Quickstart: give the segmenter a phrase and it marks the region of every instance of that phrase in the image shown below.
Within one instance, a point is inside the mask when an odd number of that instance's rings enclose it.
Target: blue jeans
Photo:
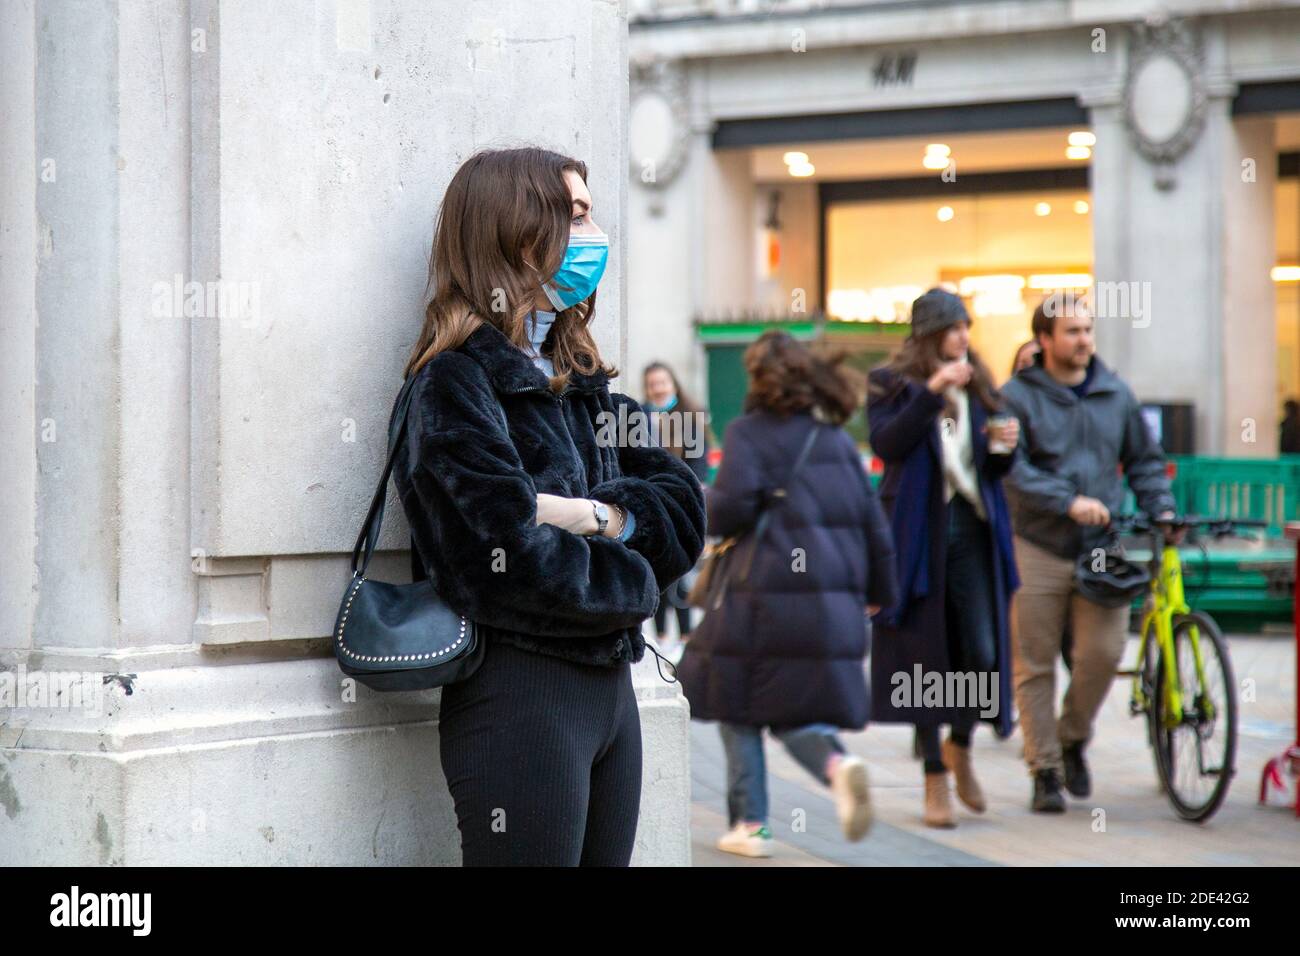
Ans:
[[[766,823],[768,815],[768,797],[762,728],[722,722],[719,727],[726,755],[728,791],[727,795],[729,826],[744,822]],[[814,724],[801,727],[771,730],[797,762],[824,784],[830,784],[825,765],[833,752],[845,753],[845,749],[836,736],[837,727],[825,724]]]

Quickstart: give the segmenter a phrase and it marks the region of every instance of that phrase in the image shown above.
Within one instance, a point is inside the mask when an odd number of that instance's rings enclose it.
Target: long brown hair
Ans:
[[[764,410],[783,416],[795,412],[814,410],[836,425],[843,425],[860,405],[864,392],[865,378],[859,372],[842,364],[846,356],[844,350],[808,347],[783,330],[772,329],[763,333],[744,353],[744,364],[750,378],[750,387],[743,404],[744,411]]]
[[[948,331],[945,327],[922,337],[908,336],[901,348],[884,366],[903,378],[924,383],[947,361],[941,354],[941,344]],[[967,388],[984,406],[987,411],[993,412],[1001,409],[1002,401],[987,367],[973,348],[968,348],[967,359],[972,367],[972,376]],[[875,390],[879,393],[882,387],[878,385]]]
[[[480,151],[464,162],[450,180],[438,212],[429,267],[428,289],[435,290],[425,310],[424,325],[407,361],[405,374],[413,374],[439,352],[456,348],[485,321],[495,326],[524,351],[530,347],[526,318],[532,310],[539,282],[551,279],[561,265],[569,238],[573,204],[564,174],[570,170],[587,180],[587,164],[540,147]],[[543,353],[551,358],[557,374],[550,379],[551,390],[561,392],[572,370],[592,375],[599,367],[612,379],[619,371],[603,362],[589,327],[595,316],[596,292],[587,299],[557,313]],[[530,256],[537,272],[523,260]]]
[[[668,374],[678,401],[670,412],[680,413],[680,420],[684,422],[687,417],[699,414],[702,410],[683,390],[673,369],[662,361],[652,361],[643,369],[643,392],[645,381],[653,371],[661,371]],[[678,457],[686,458],[686,450],[683,444],[670,442],[662,446]],[[679,435],[684,437],[684,428],[669,429],[669,439]],[[716,438],[711,433],[711,429],[707,424],[705,427],[710,436],[710,440],[716,444]]]

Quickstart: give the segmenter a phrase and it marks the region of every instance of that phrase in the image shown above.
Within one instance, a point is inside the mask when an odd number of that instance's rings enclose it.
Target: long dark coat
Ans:
[[[782,728],[821,722],[859,730],[869,718],[864,659],[868,649],[867,603],[884,604],[895,600],[893,547],[882,509],[868,481],[855,443],[843,429],[816,421],[808,412],[782,417],[758,410],[731,421],[724,434],[722,463],[706,501],[709,534],[726,536],[752,527],[768,491],[783,486],[813,425],[822,431],[785,500],[772,506],[771,517],[746,582],[730,586],[720,609],[708,612],[693,632],[677,671],[694,718]],[[754,544],[751,534],[739,546],[735,559],[744,560]]]
[[[562,395],[550,391],[547,376],[496,327],[484,321],[458,348],[441,352],[415,374],[405,440],[395,458],[393,476],[420,556],[445,602],[483,628],[489,642],[504,641],[530,651],[587,664],[611,666],[643,658],[645,647],[640,625],[656,611],[660,593],[693,566],[703,549],[705,513],[702,489],[688,465],[668,451],[648,445],[648,429],[627,429],[638,420],[639,406],[631,397],[609,391],[606,373],[573,373]],[[620,505],[635,514],[635,528],[625,543],[599,535],[583,536],[536,520],[536,494],[591,498]]]
[[[932,726],[951,723],[955,713],[949,708],[894,706],[894,675],[901,672],[913,677],[918,663],[923,674],[952,671],[945,605],[947,532],[939,420],[945,400],[921,383],[903,379],[887,368],[871,372],[868,402],[869,439],[873,451],[886,465],[879,491],[897,546],[900,602],[884,609],[873,621],[875,629],[871,664],[873,720]],[[1010,517],[1000,481],[1014,461],[1014,455],[990,455],[984,429],[988,414],[974,395],[969,402],[973,458],[990,527],[993,552],[988,555],[993,577],[997,658],[998,714],[991,721],[1001,737],[1011,733],[1012,700],[1009,601],[1019,582],[1012,546]]]

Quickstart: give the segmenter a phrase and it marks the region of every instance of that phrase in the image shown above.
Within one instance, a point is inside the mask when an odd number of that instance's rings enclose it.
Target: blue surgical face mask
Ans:
[[[603,274],[607,262],[609,250],[609,240],[606,234],[571,234],[561,266],[550,282],[544,284],[543,290],[557,311],[565,310],[586,299],[594,292]]]

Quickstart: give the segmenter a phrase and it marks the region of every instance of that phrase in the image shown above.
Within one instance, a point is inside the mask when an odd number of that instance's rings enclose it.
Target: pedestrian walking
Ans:
[[[406,371],[414,376],[406,439],[395,456],[394,477],[422,566],[449,606],[472,621],[486,640],[484,660],[468,679],[442,687],[439,717],[440,758],[458,820],[465,865],[628,865],[636,833],[641,790],[642,740],[630,666],[644,655],[641,626],[665,588],[694,564],[703,547],[704,511],[699,482],[683,461],[661,448],[598,438],[602,423],[640,414],[636,401],[607,388],[616,370],[603,361],[590,330],[609,240],[594,222],[586,164],[544,149],[482,151],[464,162],[449,183],[438,218],[429,278],[435,290]]]
[[[1022,440],[1006,483],[1014,527],[1014,549],[1023,584],[1014,601],[1012,619],[1015,695],[1025,740],[1025,758],[1033,777],[1032,809],[1039,812],[1064,812],[1062,785],[1077,798],[1091,793],[1091,777],[1084,755],[1098,711],[1110,687],[1125,644],[1129,606],[1106,607],[1083,596],[1075,582],[1080,559],[1107,545],[1106,525],[1122,505],[1125,479],[1143,511],[1159,518],[1172,518],[1175,508],[1162,450],[1146,426],[1139,403],[1128,386],[1094,354],[1093,321],[1083,297],[1054,292],[1033,312],[1032,329],[1040,354],[1003,387],[1004,400],[1021,423]],[[1055,711],[1055,666],[1067,622],[1072,641],[1070,681],[1058,720]]]
[[[708,476],[708,454],[711,446],[707,414],[683,392],[674,371],[663,362],[652,362],[644,368],[643,387],[646,399],[641,406],[650,424],[650,441],[683,459],[694,473],[702,488],[706,485]],[[678,657],[691,632],[691,608],[687,600],[686,585],[687,577],[678,579],[662,594],[654,618],[657,640],[668,658]],[[668,623],[670,610],[675,613],[677,625],[677,641],[670,637]]]
[[[1284,416],[1279,425],[1279,454],[1300,454],[1300,403],[1293,399],[1287,399],[1284,403]]]
[[[1039,345],[1032,339],[1021,344],[1014,355],[1011,371],[1012,376],[1033,363],[1034,356],[1040,351]]]
[[[1032,339],[1025,342],[1018,348],[1014,358],[1010,375],[1014,375],[1033,364],[1034,358],[1040,350],[1038,343]],[[1069,628],[1068,618],[1064,626],[1062,636],[1062,649],[1061,654],[1063,662],[1068,670],[1072,668],[1071,651],[1072,641]]]
[[[1012,464],[1020,426],[1006,414],[989,372],[969,343],[970,318],[960,297],[935,287],[913,302],[911,333],[894,359],[872,372],[868,403],[869,437],[873,452],[886,463],[880,491],[896,545],[900,599],[878,615],[871,663],[873,720],[915,724],[923,761],[924,787],[923,821],[930,827],[955,827],[949,773],[954,779],[959,800],[971,811],[982,814],[988,804],[974,773],[970,749],[972,733],[982,717],[1004,738],[1011,732],[1011,665],[1008,604],[1019,582],[1012,552],[1010,517],[1000,481]],[[942,726],[951,728],[946,740],[939,740]],[[918,684],[943,690],[929,695]]]
[[[767,727],[809,773],[832,789],[842,830],[850,841],[862,838],[872,823],[866,764],[846,750],[836,730],[864,728],[869,714],[864,664],[869,642],[868,612],[895,599],[894,563],[889,531],[854,441],[842,427],[863,399],[863,377],[843,366],[843,354],[820,357],[786,332],[766,331],[744,354],[750,384],[742,414],[724,432],[722,464],[706,497],[709,532],[718,535],[745,533],[735,548],[736,563],[750,562],[747,574],[730,574],[718,608],[707,612],[686,648],[677,672],[695,719],[719,722],[727,763],[729,831],[717,843],[721,850],[748,856],[772,854],[762,730]]]

